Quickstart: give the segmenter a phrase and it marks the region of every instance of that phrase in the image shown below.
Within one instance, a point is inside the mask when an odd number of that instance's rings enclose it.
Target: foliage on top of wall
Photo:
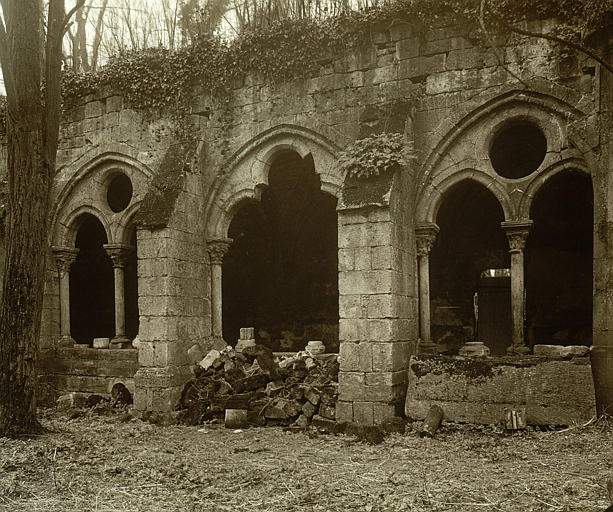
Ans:
[[[339,161],[340,171],[348,178],[367,178],[384,174],[390,171],[406,166],[410,160],[415,158],[412,152],[412,146],[406,143],[402,134],[394,133],[381,133],[360,139],[348,145],[339,155]]]
[[[65,72],[63,82],[64,103],[68,106],[84,96],[105,87],[123,95],[132,107],[142,109],[176,108],[179,112],[186,110],[194,86],[199,86],[215,95],[222,95],[240,85],[247,74],[259,73],[268,84],[316,75],[319,71],[323,60],[332,58],[334,54],[356,44],[365,37],[369,37],[372,25],[401,23],[422,24],[436,26],[455,23],[470,27],[477,23],[482,0],[392,0],[379,7],[361,11],[352,11],[334,18],[317,19],[283,20],[257,30],[245,32],[229,42],[217,36],[202,36],[188,46],[174,51],[158,48],[127,52],[113,58],[97,72],[82,74]],[[489,25],[494,29],[501,26],[496,20],[512,23],[525,19],[557,16],[560,21],[558,31],[566,37],[575,39],[586,33],[587,29],[600,27],[610,9],[610,0],[486,0]]]

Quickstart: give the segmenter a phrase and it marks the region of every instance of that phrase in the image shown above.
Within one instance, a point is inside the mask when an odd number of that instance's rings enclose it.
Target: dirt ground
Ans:
[[[198,427],[152,425],[117,413],[101,416],[91,411],[72,419],[67,413],[46,411],[41,421],[51,432],[35,439],[13,440],[0,438],[0,511],[145,511],[149,512],[168,511],[441,511],[602,511],[609,505],[605,481],[613,475],[613,429],[610,423],[550,431],[532,430],[510,436],[498,429],[446,424],[433,439],[422,439],[416,434],[417,425],[409,425],[405,434],[390,434],[381,445],[370,446],[349,436],[307,432],[292,433],[280,427],[254,428],[234,432],[214,423]]]

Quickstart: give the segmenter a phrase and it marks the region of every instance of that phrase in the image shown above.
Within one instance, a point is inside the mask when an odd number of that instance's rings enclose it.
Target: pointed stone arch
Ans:
[[[205,211],[206,226],[205,231],[207,240],[224,239],[233,216],[236,212],[239,204],[247,200],[259,200],[262,190],[268,186],[268,174],[274,158],[281,152],[289,150],[295,152],[303,158],[309,155],[313,158],[315,171],[319,177],[321,190],[339,198],[343,180],[336,167],[337,156],[340,148],[327,138],[310,129],[295,125],[282,124],[265,131],[253,138],[232,155],[221,170],[219,177],[214,183],[209,194]]]

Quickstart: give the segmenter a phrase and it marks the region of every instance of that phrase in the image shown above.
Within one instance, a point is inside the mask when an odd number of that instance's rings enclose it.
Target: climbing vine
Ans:
[[[157,48],[126,52],[114,57],[98,72],[85,74],[65,73],[63,83],[63,96],[67,107],[83,96],[104,88],[110,88],[122,94],[133,107],[145,110],[169,108],[180,112],[187,109],[194,86],[198,86],[216,96],[222,96],[241,84],[247,74],[260,74],[266,83],[281,82],[316,75],[323,63],[330,62],[334,54],[357,44],[370,34],[372,27],[381,24],[407,23],[436,26],[454,23],[477,29],[482,0],[393,0],[378,7],[360,11],[349,11],[341,16],[319,19],[282,20],[253,31],[248,31],[229,41],[217,36],[206,36],[195,39],[189,46],[173,51]],[[510,26],[522,20],[557,16],[556,36],[576,43],[590,30],[602,28],[611,10],[611,0],[487,0],[488,25],[494,29],[502,27],[501,22]]]
[[[406,166],[414,157],[411,145],[405,142],[403,134],[393,133],[381,133],[360,139],[347,146],[339,156],[339,168],[343,175],[352,178],[366,178],[384,174],[390,171]]]

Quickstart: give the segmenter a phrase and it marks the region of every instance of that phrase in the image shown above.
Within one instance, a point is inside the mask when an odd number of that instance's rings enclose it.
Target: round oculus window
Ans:
[[[544,159],[547,152],[547,141],[543,132],[535,123],[525,120],[511,121],[500,129],[493,139],[489,155],[494,170],[501,176],[511,179],[516,179],[524,177],[537,170]]]
[[[116,213],[123,211],[130,203],[133,193],[133,189],[131,181],[125,174],[119,174],[114,176],[110,182],[107,189],[107,201],[111,210]]]

